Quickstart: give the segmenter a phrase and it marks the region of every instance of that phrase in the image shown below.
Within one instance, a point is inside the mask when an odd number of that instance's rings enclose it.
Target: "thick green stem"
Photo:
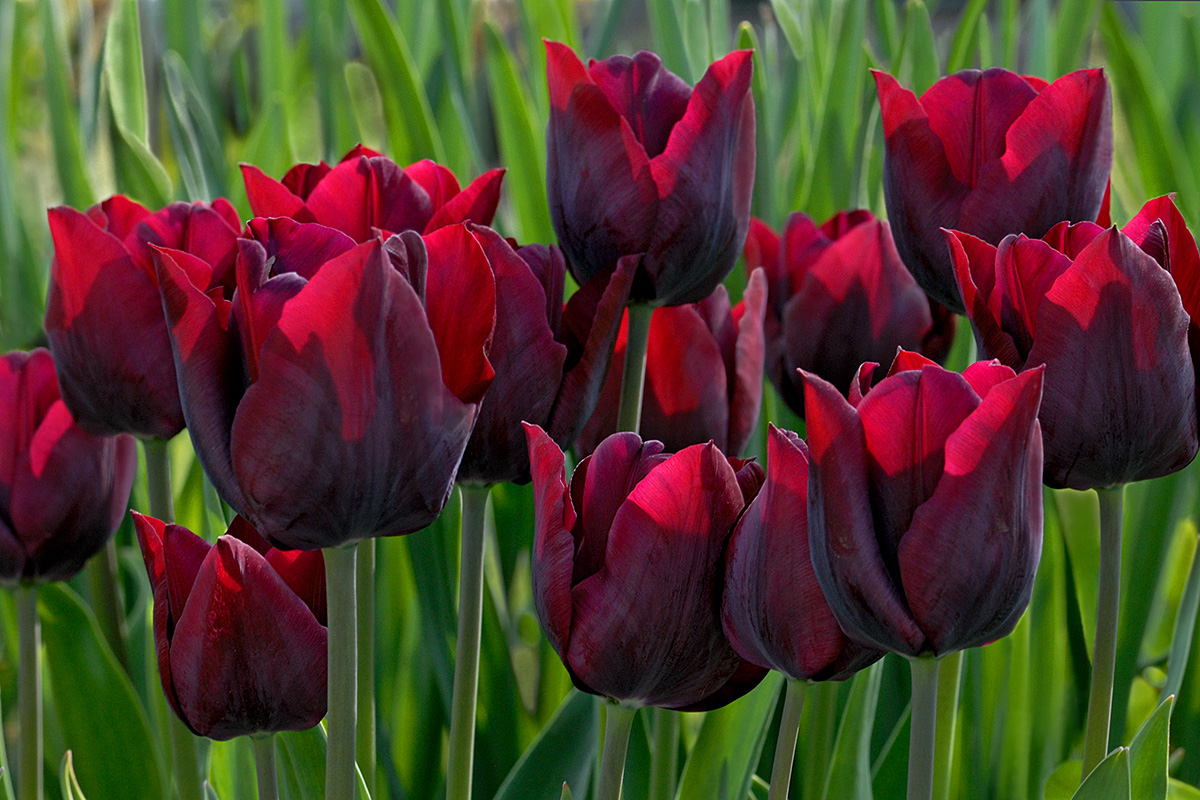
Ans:
[[[15,590],[19,639],[18,698],[19,740],[19,764],[17,800],[43,800],[43,754],[40,650],[40,626],[37,609],[37,587],[31,584],[19,587]]]
[[[949,800],[950,794],[958,707],[964,656],[962,650],[943,657],[939,670],[937,702],[937,720],[934,774],[935,800]]]
[[[128,675],[130,671],[127,643],[127,630],[118,583],[119,567],[115,540],[110,538],[103,549],[92,559],[88,566],[93,606],[106,641],[120,664]]]
[[[358,650],[356,760],[370,796],[375,798],[376,746],[375,646],[375,570],[376,542],[372,538],[359,543],[357,558],[357,626]]]
[[[1198,606],[1200,606],[1200,544],[1197,545],[1176,617],[1168,663],[1167,679],[1161,694],[1163,698],[1173,695],[1178,696],[1186,669],[1196,625]]]
[[[787,800],[792,776],[798,734],[804,702],[808,685],[806,680],[790,679],[787,684],[784,708],[779,730],[771,777],[768,800]]]
[[[275,739],[273,733],[268,735],[251,737],[255,758],[258,792],[258,800],[278,800],[279,796],[276,772]]]
[[[482,615],[485,518],[489,487],[461,485],[460,489],[462,500],[462,536],[459,604],[455,670],[451,711],[447,784],[447,800],[469,800],[471,793]]]
[[[1084,750],[1082,778],[1086,777],[1106,756],[1108,748],[1120,605],[1122,501],[1124,486],[1109,489],[1096,489],[1100,507],[1100,558],[1097,618]]]
[[[641,304],[628,307],[627,336],[622,384],[618,412],[617,431],[631,431],[635,432],[639,431],[646,365],[646,350],[653,307],[647,304]]]
[[[606,726],[601,766],[596,800],[620,800],[621,795],[626,756],[631,729],[637,710],[614,703],[606,703]]]
[[[670,709],[654,708],[652,714],[653,742],[651,750],[650,780],[648,800],[674,800],[679,748],[679,713]]]
[[[327,751],[326,785],[325,800],[354,800],[356,791],[355,747],[356,737],[357,685],[356,543],[342,547],[324,549],[326,576],[328,636]]]
[[[907,800],[932,800],[934,784],[938,691],[939,660],[931,657],[922,657],[910,660],[912,679],[912,692],[910,742],[907,788]]]

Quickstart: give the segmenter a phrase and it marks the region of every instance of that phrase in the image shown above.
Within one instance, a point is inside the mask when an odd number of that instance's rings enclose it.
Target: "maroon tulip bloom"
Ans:
[[[838,213],[819,227],[803,213],[791,214],[780,237],[759,219],[752,219],[745,249],[747,268],[764,267],[770,289],[765,322],[767,375],[784,401],[796,414],[803,416],[803,384],[796,369],[815,373],[845,391],[864,362],[888,363],[898,348],[918,351],[939,362],[948,353],[955,331],[954,317],[947,309],[929,300],[900,260],[888,223],[875,218],[868,210]]]
[[[74,576],[116,531],[124,514],[137,464],[135,441],[130,436],[98,437],[79,428],[60,396],[53,360],[48,350],[38,349],[31,352],[12,352],[0,357],[0,583],[66,580]]]
[[[1102,69],[1075,71],[1051,83],[994,68],[985,71],[965,70],[939,80],[918,99],[888,74],[874,71],[885,134],[884,190],[888,214],[899,253],[922,287],[937,301],[960,313],[964,308],[939,228],[958,229],[996,245],[1008,233],[1041,236],[1061,220],[1094,220],[1101,208],[1112,162],[1111,96]]]
[[[277,218],[250,222],[250,238],[239,242],[236,291],[229,297],[205,291],[204,263],[179,251],[159,250],[159,278],[179,375],[184,411],[197,455],[222,496],[279,547],[308,550],[420,529],[435,520],[449,494],[481,400],[493,373],[486,356],[495,318],[494,279],[484,251],[464,225],[450,226],[423,237],[411,232],[358,245],[334,229]]]
[[[871,365],[866,365],[850,403],[821,377],[806,375],[807,430],[811,461],[808,522],[813,571],[834,615],[848,636],[865,645],[908,656],[942,655],[989,642],[1010,633],[1028,604],[1042,545],[1042,447],[1037,415],[1042,388],[1042,369],[1017,374],[997,362],[976,362],[960,376],[911,353],[918,370],[898,358],[891,375],[870,390]]]
[[[726,556],[726,574],[722,613],[724,630],[736,651],[749,661],[797,680],[843,680],[879,659],[884,652],[860,646],[842,632],[816,580],[810,555],[807,519],[809,456],[805,443],[794,433],[771,426],[769,432],[767,477],[763,489],[750,504],[733,532]]]
[[[1162,476],[1184,468],[1197,452],[1196,394],[1193,361],[1188,349],[1188,317],[1167,266],[1176,253],[1179,272],[1197,274],[1195,255],[1190,268],[1175,251],[1196,247],[1181,219],[1170,230],[1157,219],[1162,201],[1152,201],[1123,232],[1089,223],[1056,225],[1042,240],[1010,235],[997,248],[959,231],[946,234],[980,352],[1018,371],[1046,365],[1045,390],[1040,417],[1045,439],[1045,482],[1051,486],[1081,489],[1104,487]]]
[[[656,308],[652,314],[647,347],[647,360],[640,432],[649,438],[660,440],[668,451],[678,451],[690,445],[713,441],[722,452],[741,453],[752,435],[761,407],[764,356],[763,317],[767,301],[766,280],[759,270],[752,274],[742,302],[731,310],[728,294],[722,286],[700,303]],[[616,431],[622,376],[620,369],[610,370],[600,402],[579,438],[580,453],[591,453],[606,436]],[[614,355],[614,363],[623,365],[628,326],[623,324]]]
[[[664,67],[657,55],[643,50],[633,57],[616,56],[584,65],[567,45],[546,41],[549,102],[547,181],[552,222],[573,274],[581,285],[623,256],[645,254],[630,301],[674,305],[701,301],[732,271],[746,236],[755,169],[755,116],[750,86],[752,67],[751,51],[736,51],[711,65],[694,90]]]
[[[611,436],[580,463],[568,485],[562,451],[540,427],[526,424],[535,497],[535,535],[532,570],[535,607],[547,637],[581,690],[625,703],[689,710],[716,708],[738,698],[757,685],[766,671],[744,661],[731,647],[722,630],[719,610],[723,555],[730,534],[746,503],[754,497],[763,481],[762,470],[750,462],[727,458],[712,444],[691,446],[673,455],[664,454],[662,444],[627,432]]]
[[[326,712],[327,639],[324,564],[322,553],[274,550],[241,516],[236,518],[227,532],[212,545],[183,527],[132,513],[154,598],[153,626],[162,688],[171,708],[193,733],[218,740],[290,730],[306,730],[318,724]]]
[[[490,262],[496,279],[496,326],[489,357],[495,373],[458,472],[458,481],[487,485],[504,481],[528,481],[529,473],[528,453],[521,421],[530,421],[546,428],[561,448],[569,448],[596,405],[613,355],[613,347],[637,264],[636,258],[621,259],[616,269],[598,275],[563,304],[566,268],[560,249],[535,244],[515,249],[490,228],[471,227]]]
[[[241,164],[248,200],[256,217],[289,217],[301,222],[315,222],[342,231],[360,244],[375,237],[377,230],[389,234],[412,230],[426,234],[445,226],[470,221],[489,226],[496,212],[504,169],[489,170],[463,189],[450,170],[427,159],[403,168],[378,152],[360,145],[349,151],[339,164],[297,164],[278,183],[253,165]]]
[[[221,285],[232,286],[236,243],[241,224],[233,207],[223,199],[208,203],[174,203],[155,213],[118,194],[83,213],[65,206],[50,209],[48,215],[55,251],[50,280],[45,326],[64,400],[81,428],[97,435],[132,434],[169,440],[184,427],[172,355],[157,286],[151,247],[158,246],[182,250],[208,265],[207,291]]]

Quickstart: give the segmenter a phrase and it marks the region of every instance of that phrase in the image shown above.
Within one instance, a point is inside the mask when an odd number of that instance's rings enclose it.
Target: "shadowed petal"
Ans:
[[[463,222],[472,222],[482,225],[491,225],[498,206],[502,180],[506,170],[502,168],[487,171],[453,197],[437,208],[424,230],[427,233],[447,225]]]
[[[564,456],[559,448],[540,427],[527,423],[523,425],[528,442],[534,497],[535,527],[532,566],[533,595],[538,617],[553,648],[565,660],[570,634],[572,615],[571,584],[575,546],[571,531],[576,523],[576,514],[566,481]]]

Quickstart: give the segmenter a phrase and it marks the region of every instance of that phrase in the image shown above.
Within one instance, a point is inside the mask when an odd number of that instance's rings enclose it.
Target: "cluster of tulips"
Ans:
[[[1120,485],[1175,472],[1197,453],[1195,326],[1200,314],[1200,253],[1171,198],[1153,199],[1122,229],[1107,219],[1112,140],[1110,89],[1101,70],[1073,72],[1050,84],[995,68],[946,76],[919,98],[885,74],[875,73],[884,131],[886,223],[859,209],[818,224],[797,212],[779,235],[749,215],[756,155],[751,53],[739,50],[713,64],[693,89],[647,52],[584,64],[568,47],[548,41],[548,191],[557,244],[518,244],[489,228],[501,197],[502,169],[467,184],[428,160],[405,167],[361,146],[337,164],[297,165],[278,182],[249,164],[242,168],[254,218],[244,223],[227,201],[175,203],[155,213],[119,195],[89,210],[50,209],[55,252],[45,324],[51,350],[6,355],[0,375],[0,570],[27,611],[39,581],[70,578],[109,538],[125,513],[141,438],[150,479],[151,515],[133,515],[154,597],[154,629],[163,693],[188,732],[217,739],[328,725],[327,798],[355,796],[356,543],[423,529],[439,516],[457,481],[463,493],[462,580],[448,775],[449,800],[469,798],[478,664],[485,507],[491,485],[532,480],[535,505],[532,594],[543,630],[578,688],[609,701],[598,800],[619,798],[630,722],[639,707],[710,710],[746,694],[773,668],[790,679],[770,796],[786,798],[804,687],[811,681],[843,680],[892,651],[912,661],[913,692],[909,798],[931,798],[938,659],[1009,634],[1028,605],[1042,546],[1042,484],[1101,492],[1103,572],[1083,776],[1107,754],[1120,550]],[[238,515],[214,545],[172,522],[163,443],[185,427],[212,486]],[[807,427],[807,438],[771,426],[765,466],[738,457],[757,425],[765,377]],[[957,374],[940,367],[954,337],[956,312],[967,316],[983,359]],[[722,285],[743,253],[750,279],[736,308]],[[41,760],[23,747],[19,785],[37,787]],[[36,614],[22,613],[22,642],[36,642]],[[270,797],[269,764],[260,771],[260,792]],[[580,287],[564,304],[568,271]],[[568,449],[584,457],[568,477]]]

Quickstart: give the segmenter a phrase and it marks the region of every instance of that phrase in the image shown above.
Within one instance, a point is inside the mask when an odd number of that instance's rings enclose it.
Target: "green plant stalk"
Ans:
[[[20,585],[15,591],[17,612],[19,652],[18,687],[18,712],[20,743],[19,747],[18,800],[42,800],[44,779],[42,765],[43,757],[40,646],[40,626],[37,609],[37,584]]]
[[[131,674],[127,644],[128,637],[122,602],[118,586],[119,564],[115,540],[110,538],[100,552],[90,561],[88,568],[93,606],[106,641],[126,674]]]
[[[1172,643],[1168,659],[1167,678],[1160,697],[1165,698],[1173,695],[1178,697],[1186,670],[1196,625],[1198,606],[1200,606],[1200,544],[1198,544],[1180,602],[1172,637]]]
[[[637,710],[612,702],[605,703],[606,715],[605,733],[596,800],[620,800],[621,795],[626,756],[631,729]]]
[[[653,743],[651,749],[650,780],[648,800],[674,800],[676,792],[676,782],[679,746],[679,713],[670,709],[654,708],[652,716],[652,729]]]
[[[278,800],[279,796],[276,769],[275,738],[273,734],[262,736],[252,736],[251,741],[254,752],[259,800]]]
[[[202,779],[196,754],[194,735],[174,713],[170,713],[168,723],[175,783],[180,800],[204,800]],[[149,507],[150,515],[166,523],[174,522],[173,497],[168,446],[166,441],[159,439],[142,440],[146,464]]]
[[[328,636],[327,733],[326,800],[354,800],[357,786],[355,755],[357,703],[357,630],[356,599],[357,543],[341,547],[324,549],[326,576]]]
[[[768,800],[787,800],[791,781],[800,723],[808,684],[806,680],[788,679],[784,706],[778,736],[771,777]]]
[[[939,660],[932,657],[921,657],[909,660],[912,677],[912,692],[910,742],[907,787],[907,800],[932,800],[934,787],[937,717]]]
[[[459,604],[454,681],[451,708],[447,781],[447,800],[469,800],[471,793],[482,617],[485,538],[485,521],[489,486],[460,485],[462,501],[462,535]]]
[[[648,303],[628,306],[628,318],[627,339],[616,430],[638,432],[639,429],[646,368],[646,352],[650,324],[653,308]]]
[[[356,584],[358,661],[357,696],[356,760],[364,782],[371,797],[375,797],[376,755],[375,637],[375,577],[376,543],[372,538],[359,543],[357,558],[357,580]]]
[[[939,670],[937,704],[937,732],[935,750],[934,778],[935,800],[949,800],[950,794],[958,707],[964,656],[962,650],[943,657]]]
[[[1108,748],[1120,604],[1122,502],[1124,486],[1097,490],[1100,509],[1100,557],[1097,620],[1086,728],[1082,776],[1083,780],[1105,758]]]

